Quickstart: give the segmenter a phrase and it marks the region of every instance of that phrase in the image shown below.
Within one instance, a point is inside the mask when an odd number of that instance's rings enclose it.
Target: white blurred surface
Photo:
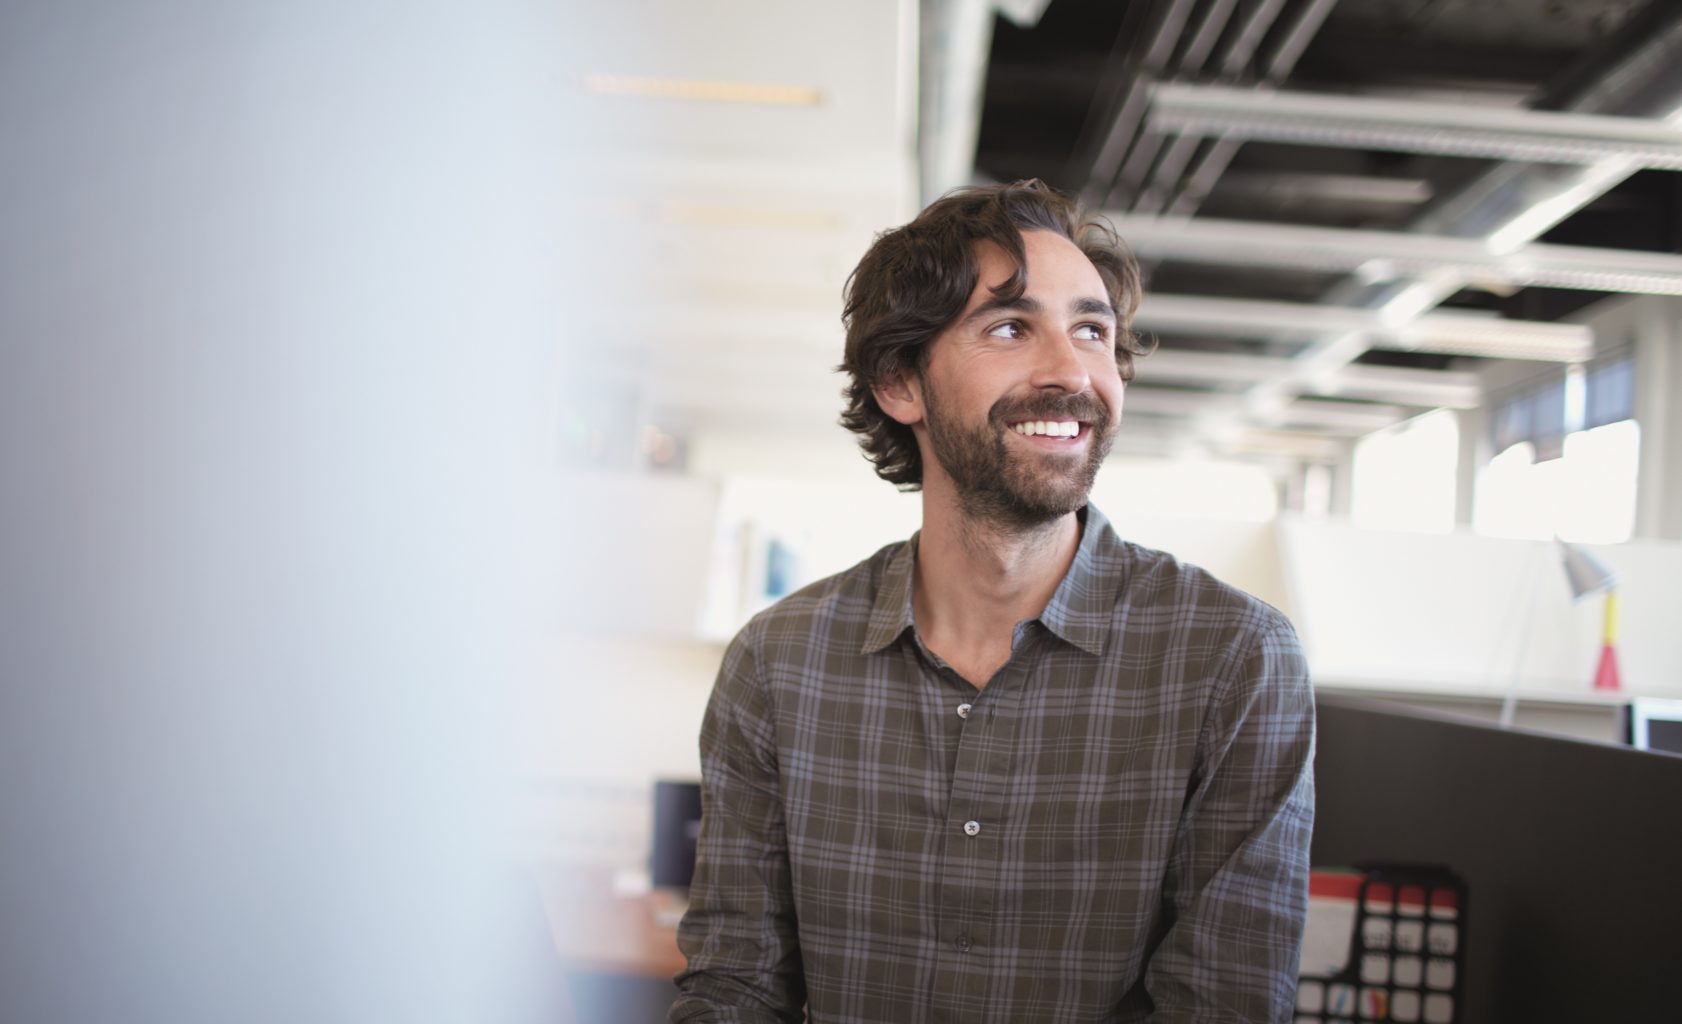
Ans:
[[[552,77],[567,37],[559,12],[544,4],[141,3],[81,5],[11,4],[0,15],[0,133],[5,139],[0,246],[0,951],[0,1019],[45,1023],[522,1020],[544,1011],[546,934],[530,884],[509,867],[500,720],[554,581],[532,578],[524,559],[559,502],[541,486],[552,419],[550,344],[566,268],[546,190],[562,141],[582,130],[554,100]]]

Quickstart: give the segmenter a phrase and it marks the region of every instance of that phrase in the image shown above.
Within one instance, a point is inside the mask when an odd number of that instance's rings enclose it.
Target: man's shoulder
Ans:
[[[1117,596],[1118,618],[1134,619],[1142,615],[1184,620],[1199,628],[1224,629],[1252,635],[1293,630],[1285,613],[1267,602],[1227,582],[1201,566],[1184,560],[1173,554],[1121,538],[1112,531],[1099,551],[1101,570],[1119,572],[1124,582]]]
[[[1300,641],[1291,620],[1273,605],[1172,554],[1118,539],[1115,552],[1128,563],[1112,628],[1133,638],[1123,649],[1158,651],[1169,658],[1185,658],[1208,667],[1210,679],[1232,678],[1235,665],[1266,663],[1276,666],[1274,671],[1253,677],[1253,682],[1301,693],[1308,683]]]

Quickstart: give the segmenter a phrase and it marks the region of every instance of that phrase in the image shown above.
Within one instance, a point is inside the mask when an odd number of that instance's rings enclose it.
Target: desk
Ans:
[[[677,946],[675,926],[660,921],[660,915],[675,905],[675,895],[662,891],[623,896],[615,891],[612,871],[598,867],[584,866],[564,868],[543,879],[542,886],[545,907],[559,957],[569,972],[626,975],[668,982],[687,965]]]

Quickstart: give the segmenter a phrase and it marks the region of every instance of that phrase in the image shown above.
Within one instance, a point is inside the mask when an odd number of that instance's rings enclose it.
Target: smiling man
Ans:
[[[1086,498],[1116,432],[1138,345],[1127,326],[1139,298],[1138,270],[1113,233],[1037,181],[955,191],[875,242],[848,282],[845,423],[884,479],[923,494],[923,529],[847,571],[796,593],[750,622],[729,647],[702,726],[703,820],[691,904],[678,936],[688,961],[671,1021],[961,1022],[1265,1022],[1290,1020],[1304,913],[1312,810],[1313,701],[1299,644],[1282,614],[1185,563],[1122,540]]]

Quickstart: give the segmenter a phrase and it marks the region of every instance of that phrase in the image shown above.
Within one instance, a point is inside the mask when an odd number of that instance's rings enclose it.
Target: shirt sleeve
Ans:
[[[1225,686],[1210,711],[1199,744],[1199,767],[1192,782],[1163,884],[1164,935],[1148,965],[1144,983],[1154,1005],[1153,1024],[1192,1024],[1286,1022],[1292,1018],[1307,900],[1309,847],[1313,821],[1314,702],[1303,652],[1289,621],[1277,616],[1230,658]]]
[[[700,738],[702,769],[702,821],[688,910],[678,929],[678,942],[689,963],[676,980],[680,993],[669,1014],[669,1022],[739,1022],[749,1024],[802,1021],[806,1001],[779,784],[775,725],[766,693],[758,674],[753,642],[747,629],[728,648],[705,715]]]

